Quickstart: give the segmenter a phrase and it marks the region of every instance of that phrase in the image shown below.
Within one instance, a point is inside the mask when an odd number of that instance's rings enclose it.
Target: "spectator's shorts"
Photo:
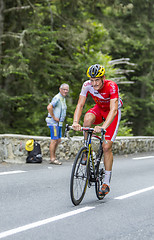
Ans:
[[[117,115],[116,115],[114,119],[110,125],[106,130],[105,137],[106,140],[109,140],[113,142],[115,139],[117,134],[120,121],[121,117],[121,109],[118,109]],[[106,119],[109,113],[109,111],[103,111],[103,109],[96,104],[95,106],[87,111],[87,113],[93,113],[96,117],[95,122],[92,124],[97,125],[98,125],[102,123],[103,122],[103,118]]]
[[[60,139],[62,136],[62,127],[60,126],[47,126],[51,129],[50,130],[51,139],[54,140]]]

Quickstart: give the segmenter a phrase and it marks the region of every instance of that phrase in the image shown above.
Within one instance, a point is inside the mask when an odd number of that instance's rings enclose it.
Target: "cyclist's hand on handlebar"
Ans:
[[[81,131],[81,125],[76,122],[75,122],[72,124],[73,130],[77,131]]]
[[[97,133],[101,133],[101,131],[102,127],[100,126],[95,126],[94,129],[94,134],[96,132]]]

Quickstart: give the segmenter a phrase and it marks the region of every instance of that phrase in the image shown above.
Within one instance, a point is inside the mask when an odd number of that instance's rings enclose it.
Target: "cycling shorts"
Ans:
[[[117,114],[112,122],[106,130],[105,137],[106,140],[110,140],[110,141],[114,142],[115,139],[117,134],[120,121],[121,117],[121,108],[119,108]],[[96,125],[100,124],[104,121],[103,118],[106,119],[109,113],[109,111],[103,111],[101,107],[100,107],[96,104],[95,106],[87,111],[87,113],[93,113],[96,117],[95,122],[92,124]]]
[[[57,140],[61,138],[62,136],[62,127],[60,126],[49,126],[50,130],[51,139],[53,140]]]

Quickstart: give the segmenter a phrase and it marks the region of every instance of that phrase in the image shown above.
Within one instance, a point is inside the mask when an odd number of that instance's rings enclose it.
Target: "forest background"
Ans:
[[[47,106],[54,95],[58,93],[60,85],[64,82],[70,84],[70,91],[67,101],[67,117],[65,121],[71,125],[73,116],[83,82],[87,80],[86,71],[89,66],[96,63],[102,64],[106,70],[106,78],[117,82],[124,105],[122,112],[122,118],[120,126],[119,135],[154,135],[154,79],[153,75],[154,63],[153,59],[154,53],[154,23],[153,0],[51,0],[0,0],[0,133],[6,133],[49,136],[49,130],[46,124],[45,119],[47,115]],[[84,110],[81,121],[82,125],[84,113],[95,104],[92,99],[88,98]]]

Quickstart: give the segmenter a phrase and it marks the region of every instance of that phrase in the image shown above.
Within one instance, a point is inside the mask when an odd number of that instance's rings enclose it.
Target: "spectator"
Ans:
[[[60,86],[59,91],[60,92],[56,95],[54,97],[47,107],[48,112],[48,116],[46,119],[47,125],[50,129],[51,139],[49,150],[50,148],[50,163],[52,164],[61,165],[62,163],[56,157],[56,150],[58,145],[61,141],[62,133],[62,126],[66,116],[66,111],[67,107],[65,98],[67,95],[69,91],[69,85],[65,83],[64,83]]]

